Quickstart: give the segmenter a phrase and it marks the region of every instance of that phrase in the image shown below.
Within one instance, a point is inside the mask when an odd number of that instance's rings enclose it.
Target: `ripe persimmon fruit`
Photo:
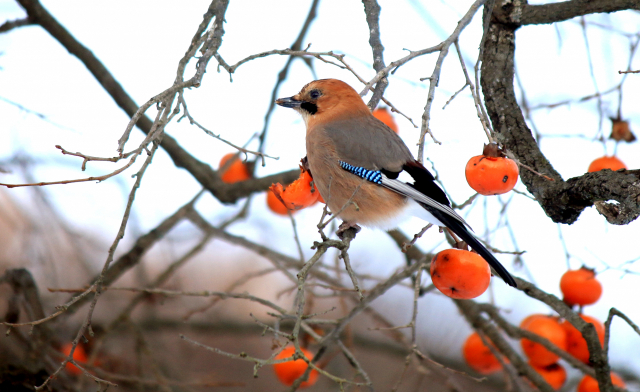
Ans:
[[[231,160],[231,163],[220,173],[222,181],[226,183],[233,183],[247,180],[252,177],[247,167],[240,159],[237,155],[233,153],[229,153],[222,157],[219,164],[219,168],[223,168],[228,161]]]
[[[301,168],[301,172],[299,178],[285,188],[279,183],[272,184],[269,190],[285,208],[284,214],[286,215],[286,209],[293,211],[296,211],[307,207],[313,204],[317,201],[319,193],[312,185],[313,180],[308,171]],[[272,207],[273,212],[281,213],[282,209],[275,210]],[[271,209],[271,204],[267,199],[268,203]]]
[[[578,305],[589,305],[598,301],[602,293],[602,285],[596,278],[594,270],[583,266],[577,270],[570,270],[564,273],[560,281],[560,288],[563,294],[563,299],[569,306]]]
[[[590,376],[585,375],[579,384],[576,392],[600,392],[599,387],[596,379]],[[612,384],[619,387],[623,388],[627,385],[622,379],[622,378],[615,373],[611,371],[611,376]]]
[[[540,314],[531,314],[523,319],[520,324],[519,327],[523,329],[526,329],[527,325],[532,321],[538,318],[545,318],[549,317],[548,315]]]
[[[85,363],[88,358],[87,354],[85,350],[81,345],[77,345],[75,350],[73,356],[74,361],[81,363]],[[74,375],[78,375],[82,373],[80,369],[70,362],[65,365],[65,370],[70,373]],[[72,343],[70,342],[62,346],[60,350],[66,357],[71,353]]]
[[[489,347],[485,345],[478,333],[474,331],[466,340],[462,348],[463,357],[468,365],[477,372],[485,375],[497,372],[502,369],[502,365],[495,356]]]
[[[433,283],[437,289],[447,296],[456,299],[468,299],[475,298],[484,293],[490,284],[491,272],[488,264],[482,257],[475,253],[469,251],[456,249],[448,249],[438,253],[431,261],[430,272]]]
[[[596,172],[605,169],[609,169],[615,171],[622,169],[627,169],[627,167],[620,159],[615,156],[603,156],[592,161],[588,168],[588,172]]]
[[[380,107],[376,109],[372,112],[373,116],[384,123],[396,133],[400,132],[399,131],[398,127],[392,115],[387,108]]]
[[[565,369],[561,365],[556,363],[543,367],[537,366],[530,363],[530,364],[535,371],[538,372],[553,389],[558,390],[563,386],[567,378],[567,374]]]
[[[271,190],[267,190],[267,195],[266,199],[267,205],[271,211],[277,214],[287,216],[289,211],[283,203]],[[292,214],[296,211],[291,211]]]
[[[587,343],[579,330],[575,328],[572,324],[565,320],[561,324],[565,331],[567,338],[567,346],[566,351],[577,359],[586,364],[590,363]],[[582,314],[579,316],[585,321],[594,325],[601,345],[601,347],[604,343],[605,328],[603,324],[598,320],[592,317]]]
[[[516,162],[506,157],[497,144],[491,143],[485,146],[482,155],[472,157],[468,162],[465,169],[465,176],[468,183],[475,191],[483,195],[499,195],[511,191],[517,183],[519,172],[518,166]]]
[[[280,363],[277,363],[273,365],[277,378],[285,385],[290,386],[299,378],[304,374],[309,366],[306,361],[300,358],[298,359]],[[313,385],[318,379],[318,370],[312,369],[308,375],[308,379],[300,384],[300,388],[304,388]],[[287,347],[278,354],[274,359],[278,360],[292,357],[295,352],[295,347]],[[304,348],[300,348],[305,357],[310,360],[313,358],[313,354]]]
[[[530,319],[526,324],[519,326],[523,329],[531,332],[547,339],[562,350],[566,350],[567,344],[567,338],[565,330],[559,323],[557,317],[546,316],[543,316]],[[530,363],[536,366],[543,367],[556,363],[559,357],[540,344],[524,338],[521,341],[522,349],[529,359]]]

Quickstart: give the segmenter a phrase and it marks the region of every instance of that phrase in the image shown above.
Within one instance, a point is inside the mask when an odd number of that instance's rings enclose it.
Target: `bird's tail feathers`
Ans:
[[[514,279],[506,269],[486,248],[472,233],[467,230],[467,228],[458,221],[445,214],[440,211],[431,209],[427,206],[423,205],[429,212],[442,222],[481,256],[485,259],[488,263],[507,284],[513,287],[518,287]]]

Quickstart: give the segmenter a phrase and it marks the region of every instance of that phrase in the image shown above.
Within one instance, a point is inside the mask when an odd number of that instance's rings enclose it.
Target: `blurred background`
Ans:
[[[636,54],[640,16],[635,10],[606,14],[595,14],[551,25],[527,26],[517,30],[516,70],[518,99],[543,153],[564,179],[583,175],[594,158],[615,154],[632,170],[640,167],[638,144],[610,141],[611,119],[620,115],[635,130],[640,124],[640,75],[617,72],[640,67]],[[283,389],[269,368],[259,368],[255,379],[252,364],[201,349],[179,338],[179,334],[227,352],[268,359],[274,347],[274,334],[261,335],[263,328],[254,319],[273,325],[272,310],[253,301],[190,296],[144,295],[132,310],[126,311],[139,293],[131,290],[108,290],[99,298],[92,323],[98,338],[82,343],[109,375],[98,375],[131,390],[248,390]],[[105,175],[124,163],[89,162],[81,172],[82,158],[63,155],[54,146],[96,157],[113,157],[129,119],[76,57],[39,26],[23,26],[0,34],[0,183],[12,184],[57,181]],[[108,180],[39,187],[0,188],[0,271],[26,267],[35,280],[45,315],[53,314],[73,293],[84,290],[101,271],[120,226],[130,190],[145,154],[131,168]],[[587,208],[574,225],[553,224],[520,182],[512,193],[475,199],[460,212],[483,240],[505,253],[495,255],[513,273],[560,297],[559,278],[569,268],[594,267],[605,290],[600,301],[584,312],[603,321],[613,306],[638,323],[638,220],[623,226],[610,225],[594,208]],[[80,42],[90,49],[139,105],[172,85],[178,65],[210,2],[128,1],[93,2],[71,1],[42,1],[43,6]],[[304,123],[296,112],[278,107],[270,111],[275,82],[290,56],[272,55],[242,64],[232,77],[212,59],[200,87],[183,92],[190,114],[203,126],[233,144],[257,150],[260,133],[265,132],[264,152],[273,158],[255,166],[256,178],[297,168],[305,152]],[[171,265],[177,266],[158,287],[168,290],[245,292],[292,310],[297,286],[261,253],[219,236],[209,237],[190,220],[181,220],[155,242],[136,265],[124,273],[113,286],[123,288],[152,287]],[[486,139],[467,87],[450,100],[466,82],[453,46],[443,64],[430,115],[430,128],[438,143],[427,137],[425,166],[435,173],[454,202],[460,205],[475,194],[463,177],[467,159],[481,153]],[[289,217],[275,214],[267,207],[265,191],[226,205],[205,191],[195,202],[195,209],[209,224],[299,261],[298,234],[303,260],[313,256],[323,204],[316,204]],[[406,353],[375,315],[361,314],[349,325],[355,354],[379,390],[502,390],[505,376],[498,374],[483,382],[458,374],[444,377],[424,366],[411,366],[403,373]],[[218,52],[229,65],[255,53],[292,47],[313,4],[309,1],[231,2],[225,16],[224,39]],[[387,65],[413,51],[433,46],[446,39],[470,8],[471,1],[380,1],[380,35]],[[197,195],[202,186],[160,149],[141,180],[124,237],[115,253],[114,261],[129,253],[139,241]],[[311,51],[340,53],[357,74],[367,81],[374,77],[368,27],[361,2],[321,1],[302,43]],[[416,347],[441,364],[474,375],[461,358],[461,345],[472,330],[451,300],[435,291],[419,298],[416,325]],[[406,265],[406,258],[386,231],[363,228],[348,252],[363,289],[369,289]],[[390,76],[385,98],[419,127],[430,83],[438,52],[413,59]],[[189,154],[216,169],[223,155],[238,151],[184,120],[170,123],[165,129]],[[610,359],[613,369],[627,379],[629,390],[638,390],[638,384],[640,339],[627,324],[616,318],[611,326]],[[295,57],[275,97],[292,96],[309,81],[321,78],[340,78],[360,91],[363,85],[348,71],[312,58],[309,63]],[[514,325],[531,313],[552,313],[549,307],[494,279],[489,291],[476,300],[495,304]],[[370,308],[397,327],[412,321],[414,291],[408,279],[373,302]],[[90,308],[86,302],[49,322],[50,340],[60,347],[72,341]],[[462,57],[472,73],[482,35],[481,10],[459,37]],[[354,304],[324,291],[308,304],[310,313],[328,312],[326,319],[341,318]],[[396,112],[399,134],[416,155],[420,129]],[[445,237],[432,228],[415,245],[430,254],[449,247]],[[68,372],[53,388],[95,389],[91,379]],[[350,286],[334,248],[323,255],[322,267]],[[15,1],[0,0],[0,23],[26,17],[24,9]],[[0,340],[2,363],[22,354],[13,336]],[[340,377],[350,378],[354,369],[339,355],[325,369]],[[0,285],[0,315],[10,310],[11,286]],[[424,226],[419,219],[402,222],[398,229],[410,237]],[[563,390],[574,390],[582,373],[568,367],[569,379]],[[338,389],[334,382],[323,376],[310,390]],[[126,151],[138,146],[145,136],[134,127]],[[195,72],[195,59],[187,65],[186,79]],[[410,329],[393,330],[410,341]],[[153,105],[147,114],[154,119],[158,109]]]

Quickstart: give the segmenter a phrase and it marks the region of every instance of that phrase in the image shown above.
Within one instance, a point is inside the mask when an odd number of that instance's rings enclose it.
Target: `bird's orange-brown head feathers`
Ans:
[[[336,120],[346,116],[351,117],[361,115],[371,115],[370,110],[355,90],[346,83],[336,79],[323,79],[311,82],[304,86],[300,92],[292,97],[276,99],[276,103],[281,106],[295,109],[300,113],[308,126],[317,121],[321,121]]]

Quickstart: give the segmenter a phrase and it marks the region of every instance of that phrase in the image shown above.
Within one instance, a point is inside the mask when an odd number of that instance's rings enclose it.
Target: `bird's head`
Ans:
[[[312,121],[321,119],[325,121],[329,120],[338,119],[343,116],[371,115],[369,109],[355,90],[346,83],[336,79],[323,79],[311,82],[304,86],[299,93],[291,97],[277,99],[276,103],[281,106],[295,109],[301,114],[308,127]]]

